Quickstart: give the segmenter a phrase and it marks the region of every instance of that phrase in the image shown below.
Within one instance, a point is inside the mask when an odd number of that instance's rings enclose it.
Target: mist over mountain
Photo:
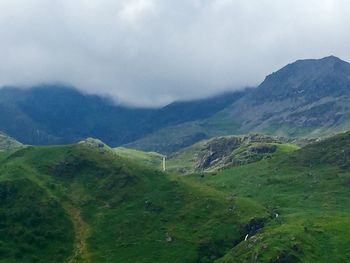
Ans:
[[[31,89],[5,88],[0,89],[0,130],[27,144],[49,144],[72,143],[88,137],[100,138],[112,146],[128,143],[158,129],[168,126],[206,118],[219,111],[241,97],[245,92],[227,93],[206,99],[184,102],[175,102],[162,108],[151,109],[147,108],[134,108],[115,104],[111,99],[94,95],[87,95],[69,87],[48,85],[50,86],[38,86]]]

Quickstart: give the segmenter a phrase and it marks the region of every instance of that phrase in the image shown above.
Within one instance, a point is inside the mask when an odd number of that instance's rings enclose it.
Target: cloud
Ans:
[[[155,7],[154,1],[150,0],[132,0],[127,2],[123,2],[122,6],[118,14],[121,20],[129,24],[138,26],[145,16],[146,16],[155,11]]]
[[[33,0],[0,1],[0,85],[15,85],[28,86],[40,83],[60,82],[72,85],[87,92],[111,95],[115,98],[134,104],[155,106],[179,99],[188,99],[206,96],[229,89],[237,89],[247,86],[257,85],[266,75],[288,63],[301,58],[317,58],[333,54],[350,61],[349,41],[350,18],[347,13],[350,8],[350,2],[346,0],[286,0],[282,1],[268,0],[123,0],[67,0],[55,1]]]

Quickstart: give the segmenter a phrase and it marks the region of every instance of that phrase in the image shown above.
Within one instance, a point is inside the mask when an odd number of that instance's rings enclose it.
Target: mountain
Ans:
[[[317,60],[301,60],[291,64],[268,76],[258,88],[254,89],[251,93],[224,110],[221,121],[227,121],[230,119],[239,124],[236,132],[255,131],[261,131],[280,135],[297,136],[303,135],[312,136],[318,136],[329,130],[340,130],[349,126],[350,114],[350,108],[349,104],[350,94],[350,64],[332,56]]]
[[[36,87],[30,89],[0,88],[0,130],[26,144],[50,144],[73,143],[88,137],[99,138],[111,146],[124,146],[148,152],[157,152],[169,155],[196,142],[217,136],[236,135],[258,132],[284,137],[315,138],[327,136],[350,128],[350,64],[333,56],[320,59],[299,60],[271,74],[258,87],[195,101],[177,102],[157,109],[133,108],[117,104],[104,97],[83,94],[74,89],[60,86]]]
[[[350,64],[335,57],[331,56],[321,59],[314,59],[300,60],[286,66],[278,71],[271,74],[256,88],[247,90],[243,96],[224,109],[203,120],[182,123],[175,126],[165,127],[131,143],[127,146],[147,151],[156,151],[169,154],[183,148],[181,142],[200,133],[207,138],[235,134],[244,134],[252,132],[259,132],[278,136],[291,137],[319,138],[350,129]]]
[[[119,106],[115,106],[111,101],[101,97],[82,94],[76,90],[70,88],[59,86],[52,86],[48,87],[37,87],[27,90],[12,88],[6,88],[0,89],[0,110],[2,113],[0,116],[0,129],[15,138],[26,144],[51,144],[70,143],[75,142],[87,137],[99,137],[104,139],[109,142],[115,142],[129,138],[133,138],[137,132],[137,124],[141,119],[140,111]],[[136,122],[129,122],[133,118]],[[146,115],[149,113],[142,111]]]
[[[87,137],[99,138],[112,146],[121,145],[145,136],[146,134],[167,126],[206,118],[230,104],[242,96],[243,92],[228,93],[218,96],[194,101],[182,102],[176,102],[158,109],[133,108],[116,104],[107,98],[84,94],[72,88],[61,86],[36,86],[30,89],[6,88],[0,89],[0,130],[26,144],[39,145],[69,143],[76,142]],[[203,138],[203,134],[195,134],[194,139]],[[189,138],[188,145],[193,142]]]

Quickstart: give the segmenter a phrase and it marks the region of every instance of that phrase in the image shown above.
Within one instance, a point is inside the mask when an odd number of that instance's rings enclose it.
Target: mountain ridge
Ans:
[[[88,137],[100,138],[111,146],[124,146],[147,151],[155,151],[164,154],[170,154],[201,140],[217,136],[236,135],[258,132],[285,137],[309,137],[314,138],[327,136],[350,128],[350,64],[334,56],[319,59],[309,59],[296,61],[271,74],[257,87],[200,100],[184,102],[176,102],[159,109],[128,108],[123,106],[114,105],[107,99],[97,96],[82,94],[77,91],[55,86],[46,88],[40,87],[30,90],[22,90],[0,89],[0,126],[0,130],[27,144],[55,144],[76,142]]]
[[[194,101],[173,103],[159,109],[135,108],[117,105],[107,98],[94,95],[84,94],[70,87],[58,86],[38,86],[30,89],[4,88],[0,89],[0,130],[1,130],[24,143],[37,145],[71,143],[79,141],[87,137],[100,138],[112,146],[118,146],[132,141],[160,128],[179,123],[205,118],[220,110],[241,96],[242,92],[234,92]]]

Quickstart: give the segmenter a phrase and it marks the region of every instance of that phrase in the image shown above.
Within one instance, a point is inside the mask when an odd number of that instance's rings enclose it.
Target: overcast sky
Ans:
[[[27,86],[43,83],[59,82],[69,84],[87,92],[112,95],[114,98],[134,104],[155,106],[179,99],[188,99],[206,96],[230,89],[236,89],[259,84],[266,75],[289,63],[301,58],[319,58],[333,54],[345,60],[350,60],[350,0],[49,0],[0,0],[0,85],[16,85]]]

